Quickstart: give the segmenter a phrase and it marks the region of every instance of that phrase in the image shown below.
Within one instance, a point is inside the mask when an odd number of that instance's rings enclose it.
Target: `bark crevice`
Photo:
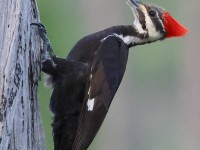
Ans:
[[[4,1],[0,1],[0,36],[0,46],[0,118],[0,149],[5,150],[17,149],[22,150],[45,150],[44,138],[44,134],[42,125],[41,116],[39,111],[38,100],[38,80],[40,79],[41,65],[40,51],[41,47],[40,41],[41,41],[36,30],[29,25],[33,22],[39,22],[40,19],[38,9],[35,0],[8,0]]]

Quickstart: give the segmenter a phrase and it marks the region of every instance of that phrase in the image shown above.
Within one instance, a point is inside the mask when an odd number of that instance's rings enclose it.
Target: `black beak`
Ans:
[[[140,9],[140,5],[138,4],[142,4],[137,0],[127,0],[126,3],[134,9],[137,10],[135,9]]]
[[[133,15],[135,20],[134,22],[137,21],[135,22],[139,21],[139,16],[140,16],[138,12],[141,11],[141,7],[140,5],[141,3],[137,1],[139,0],[127,0],[126,3],[130,6],[133,11]]]
[[[136,0],[130,0],[132,3],[133,4],[137,7],[140,7],[138,5],[138,1]]]

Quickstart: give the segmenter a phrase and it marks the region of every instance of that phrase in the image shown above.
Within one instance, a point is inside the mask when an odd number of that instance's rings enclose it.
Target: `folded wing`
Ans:
[[[84,103],[80,114],[78,128],[75,140],[73,146],[72,150],[84,150],[88,148],[94,138],[100,127],[108,111],[109,107],[116,92],[120,84],[125,71],[128,55],[128,46],[120,39],[114,35],[110,35],[102,41],[102,43],[98,49],[91,69],[90,78],[88,85],[86,89]]]

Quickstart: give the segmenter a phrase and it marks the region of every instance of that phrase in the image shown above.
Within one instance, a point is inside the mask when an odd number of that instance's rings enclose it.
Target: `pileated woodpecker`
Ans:
[[[73,47],[66,59],[56,57],[46,35],[46,31],[43,25],[38,23],[32,23],[32,25],[38,25],[39,33],[44,43],[42,70],[50,76],[47,80],[47,84],[51,84],[53,90],[50,102],[50,108],[54,115],[52,126],[53,130],[54,148],[56,150],[86,150],[91,143],[98,131],[108,111],[110,105],[123,77],[126,67],[128,56],[129,48],[135,46],[153,42],[167,38],[181,36],[185,35],[188,30],[179,23],[164,9],[154,4],[132,0],[128,0],[127,3],[133,11],[134,21],[132,25],[126,25],[115,26],[93,34],[84,37]],[[50,57],[46,58],[47,51]]]

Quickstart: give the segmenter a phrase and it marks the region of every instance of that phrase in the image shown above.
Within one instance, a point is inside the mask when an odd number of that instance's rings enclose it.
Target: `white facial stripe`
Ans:
[[[159,21],[164,31],[165,28],[163,23],[158,13],[156,13],[157,17],[158,19],[159,17]]]
[[[88,99],[87,103],[88,109],[88,111],[93,111],[94,103],[95,98],[91,99]]]
[[[139,34],[147,34],[147,31],[143,29],[141,24],[138,19],[138,18],[134,20],[133,24],[134,26],[137,30]]]
[[[132,5],[131,7],[131,4],[127,1],[126,0],[127,5],[129,5],[133,12],[134,20],[133,24],[135,28],[136,30],[137,28],[138,33],[141,34],[146,34],[147,32],[147,31],[143,29],[141,24],[140,23],[139,18],[138,18],[136,10],[135,11]]]
[[[161,37],[162,35],[161,36],[160,32],[156,31],[156,28],[148,14],[147,10],[146,9],[143,5],[140,5],[141,8],[145,16],[146,26],[147,30],[148,28],[149,40],[151,40],[152,41],[157,39]]]

